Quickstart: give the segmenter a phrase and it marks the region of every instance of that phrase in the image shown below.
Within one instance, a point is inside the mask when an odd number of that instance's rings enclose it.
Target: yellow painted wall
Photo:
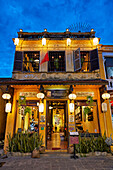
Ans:
[[[83,130],[86,131],[88,130],[89,133],[99,133],[99,129],[97,115],[97,106],[93,106],[93,121],[88,121],[88,115],[86,115],[86,121],[84,121],[84,114],[82,109],[83,122],[82,120],[83,126]]]
[[[6,134],[11,133],[11,135],[13,135],[14,129],[14,124],[15,118],[17,119],[15,132],[17,132],[17,129],[21,127],[21,118],[19,114],[16,115],[16,102],[19,98],[19,93],[22,92],[36,92],[38,93],[39,89],[38,91],[37,86],[33,85],[35,86],[15,86],[13,101],[13,104],[12,113],[8,113],[7,119]],[[81,91],[82,92],[94,92],[94,96],[93,99],[98,101],[97,102],[99,115],[99,119],[100,123],[101,133],[104,134],[105,130],[104,117],[102,112],[101,114],[101,108],[100,97],[99,88],[100,86],[87,85],[81,86],[83,85],[76,85],[76,87],[74,87],[74,93]],[[44,99],[44,113],[39,113],[39,122],[40,120],[40,116],[43,115],[45,116],[45,122],[40,122],[39,131],[40,135],[41,133],[43,137],[43,144],[45,147],[46,139],[46,99]],[[109,109],[108,107],[108,112],[106,114],[106,121],[108,129],[107,128],[108,137],[112,132],[113,134],[112,130],[111,119]],[[97,133],[98,131],[98,127],[96,126],[97,118],[96,111],[96,107],[94,113],[96,114],[94,115],[95,123],[94,127],[91,131],[91,132],[93,131],[94,133],[94,129],[97,129]],[[72,115],[74,116],[74,113],[71,114],[70,112],[69,109],[69,105],[70,101],[68,100],[67,104],[68,108],[68,121],[69,121],[70,115]],[[82,96],[84,97],[77,97],[76,100],[86,100],[86,96]],[[69,122],[68,123],[68,127],[69,129],[71,125],[75,124],[75,122]],[[7,145],[7,139],[5,135],[5,150]],[[27,98],[27,100],[37,100],[37,98]],[[26,122],[28,122],[28,115],[26,118]],[[27,124],[25,124],[25,128],[28,129]],[[45,127],[44,128],[42,131],[41,127]],[[87,126],[90,126],[90,124],[89,122]],[[74,130],[72,131],[75,131],[75,127],[74,125]],[[18,111],[18,108],[17,109]],[[16,116],[18,117],[15,117]]]
[[[42,137],[43,135],[43,146],[45,146],[46,142],[46,99],[44,99],[44,112],[42,113],[39,112],[39,135],[40,133]],[[44,116],[45,118],[45,122],[40,122],[41,118],[41,116]],[[45,129],[42,129],[43,128]]]
[[[10,134],[12,136],[14,132],[14,124],[16,117],[16,107],[14,106],[16,106],[17,92],[15,89],[14,91],[13,104],[12,109],[12,113],[8,113],[7,115],[7,119],[6,128],[5,135],[4,150],[6,150],[8,145],[8,141],[7,136]]]

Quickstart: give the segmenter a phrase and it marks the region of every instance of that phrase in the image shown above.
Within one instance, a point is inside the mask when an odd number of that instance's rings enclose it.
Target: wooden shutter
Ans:
[[[91,71],[99,69],[99,64],[98,55],[98,51],[99,50],[95,49],[91,51],[90,52],[90,57],[91,67]]]
[[[80,48],[79,48],[75,51],[73,51],[73,55],[74,67],[74,71],[80,70],[81,68],[81,59],[80,52]]]
[[[21,51],[16,51],[15,54],[14,66],[13,71],[22,71],[22,62],[23,58],[22,53]]]

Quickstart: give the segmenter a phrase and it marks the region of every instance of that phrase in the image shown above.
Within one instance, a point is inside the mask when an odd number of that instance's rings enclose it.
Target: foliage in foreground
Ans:
[[[110,152],[110,147],[106,144],[105,139],[106,141],[106,136],[104,135],[103,137],[99,136],[95,138],[96,137],[92,136],[89,138],[85,137],[81,138],[79,135],[79,144],[76,145],[76,152],[79,153],[86,153],[98,151],[101,152]]]
[[[41,148],[39,147],[42,146],[43,142],[43,137],[37,133],[35,133],[31,134],[26,132],[24,133],[20,132],[22,133],[18,133],[13,136],[15,137],[11,137],[10,133],[7,137],[8,137],[8,151],[11,152],[19,152],[23,153],[32,152],[35,148],[37,149]]]

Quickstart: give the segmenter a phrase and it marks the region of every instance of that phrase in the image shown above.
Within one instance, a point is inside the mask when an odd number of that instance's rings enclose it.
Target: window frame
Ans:
[[[105,73],[106,79],[111,79],[109,78],[108,77],[107,65],[106,62],[107,58],[113,58],[113,55],[109,56],[104,56],[104,61]]]
[[[40,69],[40,51],[23,51],[23,55],[22,64],[22,72],[27,73],[39,73]],[[38,65],[39,63],[38,70],[39,71],[25,71],[24,69],[24,65],[23,67],[24,63],[24,59],[25,55],[26,54],[30,53],[28,54],[32,53],[32,55],[36,53],[36,55],[37,53],[39,58],[39,62]],[[35,63],[33,60],[33,62],[31,61],[29,62],[28,60],[27,63]]]
[[[47,71],[48,69],[48,73],[53,73],[51,72],[55,73],[54,72],[60,73],[58,72],[66,72],[66,57],[65,53],[66,55],[65,51],[48,51],[49,60],[48,63],[47,68],[48,66]],[[50,59],[51,55],[50,57],[50,53],[60,53],[64,53],[64,59],[65,63],[64,68],[65,66],[64,71],[59,70],[61,71],[56,70],[55,72],[55,68],[54,66],[54,71],[49,70],[50,60],[52,62]],[[63,59],[62,62],[63,64]],[[56,54],[58,55],[60,54]],[[54,61],[53,60],[53,62],[54,62]],[[58,60],[58,62],[59,62],[59,61]]]

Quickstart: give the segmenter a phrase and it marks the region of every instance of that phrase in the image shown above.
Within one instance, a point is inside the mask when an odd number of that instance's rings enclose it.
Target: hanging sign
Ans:
[[[73,136],[75,137],[71,136],[70,137],[70,144],[79,144],[79,137],[77,136]]]
[[[68,90],[48,90],[46,93],[47,98],[67,98],[68,96]]]
[[[77,97],[83,97],[90,96],[94,97],[94,92],[76,92]]]
[[[37,92],[20,92],[19,96],[20,94],[20,96],[31,97],[35,97],[36,99],[37,95]]]

